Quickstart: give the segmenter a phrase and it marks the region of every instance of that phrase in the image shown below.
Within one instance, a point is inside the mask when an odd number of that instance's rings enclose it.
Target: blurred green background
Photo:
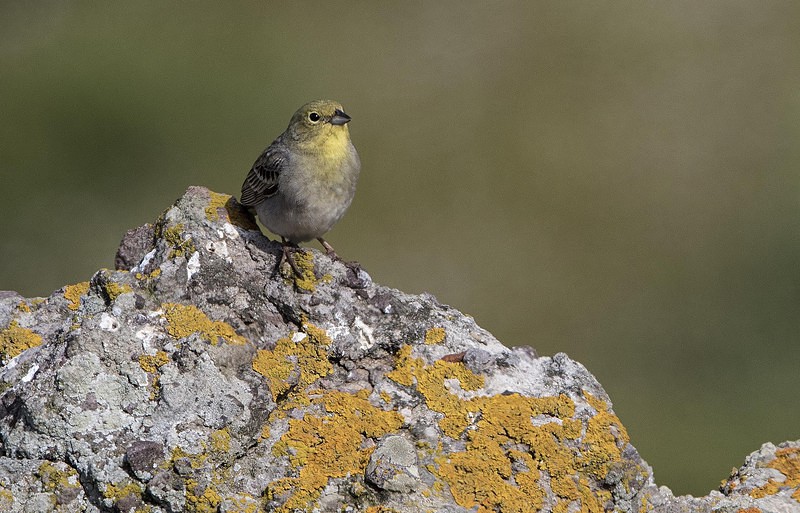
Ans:
[[[15,289],[28,296],[46,296],[61,285],[86,280],[99,267],[112,267],[116,247],[125,230],[153,220],[191,184],[235,194],[254,159],[285,127],[293,111],[307,100],[323,96],[341,100],[352,117],[351,132],[364,164],[354,205],[328,238],[345,258],[359,260],[377,281],[411,292],[427,291],[471,315],[507,345],[532,344],[542,354],[569,353],[598,377],[644,458],[654,467],[656,480],[679,493],[705,494],[763,442],[800,438],[800,173],[800,2],[522,2],[282,3],[62,2],[1,2],[0,7],[0,289]]]

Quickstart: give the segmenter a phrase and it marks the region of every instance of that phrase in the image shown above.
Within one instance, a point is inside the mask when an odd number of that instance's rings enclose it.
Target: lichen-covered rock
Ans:
[[[128,232],[116,257],[117,270],[100,270],[87,281],[62,288],[44,300],[0,292],[0,511],[248,512],[269,511],[391,512],[662,511],[736,511],[737,507],[779,512],[798,505],[797,445],[766,448],[727,482],[722,491],[701,499],[672,497],[668,489],[655,487],[649,466],[638,456],[602,387],[584,367],[565,356],[539,357],[530,349],[507,349],[469,317],[427,295],[409,295],[373,283],[368,273],[309,250],[295,258],[304,276],[277,265],[281,247],[260,234],[249,214],[230,197],[194,186],[153,224]]]
[[[391,435],[382,439],[372,453],[369,463],[366,469],[366,480],[379,489],[395,492],[409,493],[418,487],[420,480],[416,450],[415,446],[403,436],[397,435]]]

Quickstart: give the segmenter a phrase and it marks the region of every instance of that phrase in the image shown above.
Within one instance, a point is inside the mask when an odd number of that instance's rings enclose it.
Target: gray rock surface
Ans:
[[[638,456],[600,383],[581,365],[562,354],[539,358],[531,348],[507,349],[469,317],[427,295],[410,295],[375,284],[367,273],[310,250],[296,258],[305,275],[299,278],[277,263],[281,248],[258,231],[251,218],[231,197],[194,186],[153,224],[128,231],[116,258],[117,270],[100,270],[86,282],[64,287],[45,299],[0,294],[0,512],[239,512],[280,511],[365,512],[684,511],[769,512],[800,511],[800,444],[764,445],[716,491],[703,498],[673,497],[669,490],[655,485],[650,467]]]

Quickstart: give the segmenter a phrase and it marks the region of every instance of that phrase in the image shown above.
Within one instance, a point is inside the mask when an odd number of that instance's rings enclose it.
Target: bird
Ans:
[[[282,239],[282,259],[286,259],[298,277],[302,275],[292,256],[293,252],[299,249],[299,243],[317,239],[331,258],[340,260],[334,249],[323,237],[342,217],[352,202],[361,166],[359,155],[351,141],[348,126],[351,119],[339,102],[331,100],[313,100],[300,107],[293,115],[287,128],[257,157],[242,185],[240,204],[254,210],[263,225]]]

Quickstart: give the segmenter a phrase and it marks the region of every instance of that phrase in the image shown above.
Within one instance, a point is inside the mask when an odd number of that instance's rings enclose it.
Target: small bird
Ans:
[[[287,259],[296,274],[302,275],[292,257],[298,243],[317,238],[331,258],[338,259],[333,247],[322,238],[343,215],[352,202],[360,169],[360,159],[351,141],[347,124],[351,120],[339,102],[329,100],[314,100],[304,105],[294,113],[286,130],[267,147],[254,163],[242,186],[240,203],[255,210],[264,226],[283,239],[283,258]]]

